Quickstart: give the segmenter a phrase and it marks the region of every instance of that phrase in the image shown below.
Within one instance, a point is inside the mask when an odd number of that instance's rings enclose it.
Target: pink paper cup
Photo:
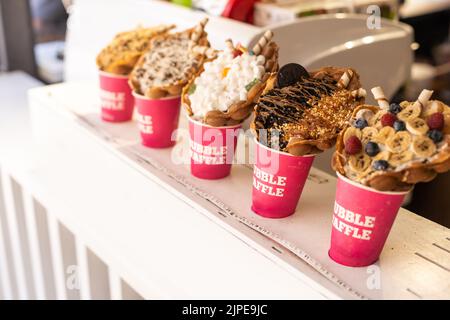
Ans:
[[[196,177],[201,179],[214,180],[227,177],[230,173],[238,139],[239,132],[241,125],[222,127],[213,127],[196,121],[189,117],[190,147],[190,162],[191,174]]]
[[[338,179],[332,224],[331,245],[329,253],[330,258],[336,262],[343,265],[353,267],[359,267],[368,266],[376,262],[380,255],[394,221],[407,192],[380,192],[352,181],[338,174]]]
[[[134,105],[134,99],[128,81],[128,76],[116,75],[107,72],[99,71],[100,87],[101,113],[101,117],[104,121],[113,122],[124,122],[132,120]]]
[[[152,148],[165,148],[172,147],[176,142],[176,138],[172,135],[178,127],[181,99],[180,97],[174,97],[158,99],[151,99],[139,94],[133,92],[137,109],[138,124],[141,137],[141,141],[143,145]]]
[[[263,145],[255,139],[256,147],[256,162],[254,166],[252,198],[252,210],[257,214],[264,217],[276,219],[288,217],[294,213],[300,198],[315,156],[294,156],[290,154],[271,149]]]

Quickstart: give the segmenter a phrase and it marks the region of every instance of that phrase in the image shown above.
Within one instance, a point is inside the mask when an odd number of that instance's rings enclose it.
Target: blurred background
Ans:
[[[373,4],[378,5],[384,18],[401,21],[411,26],[414,30],[415,37],[412,47],[414,51],[414,63],[411,69],[411,76],[394,96],[393,101],[415,100],[422,89],[427,88],[435,91],[434,98],[450,104],[450,0],[362,1],[350,0],[335,1],[275,0],[173,0],[177,5],[206,12],[211,15],[221,16],[261,27],[265,27],[327,13],[356,13],[367,14],[367,8]],[[46,84],[56,83],[64,81],[64,72],[65,46],[67,23],[72,1],[48,0],[0,0],[0,75],[17,70],[22,70],[41,83]],[[450,228],[450,173],[441,175],[431,183],[417,185],[408,208],[414,212]],[[0,89],[0,109],[2,104],[2,95],[10,89],[2,82]],[[389,70],[384,74],[389,77]]]

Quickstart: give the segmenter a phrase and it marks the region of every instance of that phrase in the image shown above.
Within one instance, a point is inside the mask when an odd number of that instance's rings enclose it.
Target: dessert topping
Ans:
[[[359,138],[355,136],[352,136],[346,141],[345,146],[345,150],[348,155],[354,155],[359,153],[362,149],[362,144]]]
[[[428,132],[428,136],[433,142],[438,143],[442,141],[443,139],[443,133],[441,131],[437,130],[432,130]]]
[[[441,112],[437,112],[430,115],[427,120],[427,123],[430,129],[441,130],[444,128],[444,124],[445,124],[444,120],[444,116]]]
[[[431,157],[435,152],[436,151],[436,147],[433,141],[429,138],[425,136],[415,136],[413,140],[412,146],[412,150],[418,157],[425,158]]]
[[[381,118],[381,125],[384,127],[388,126],[392,127],[397,119],[397,118],[394,114],[390,113],[385,113]]]
[[[389,112],[390,112],[394,114],[398,114],[402,109],[400,105],[396,103],[391,103],[393,104],[390,104],[389,108]]]
[[[298,64],[294,63],[290,63],[283,66],[278,72],[277,77],[276,84],[278,88],[282,88],[294,85],[296,82],[300,81],[304,77],[308,78],[309,74],[304,67]]]
[[[384,171],[388,169],[389,168],[389,164],[388,161],[384,160],[377,160],[373,162],[373,168],[378,171]]]
[[[399,132],[397,131],[404,131],[406,130],[406,126],[404,122],[400,120],[398,120],[394,122],[394,126],[393,126],[395,130],[395,131]]]
[[[416,118],[412,120],[406,122],[406,127],[409,132],[414,135],[423,135],[427,133],[429,129],[428,125],[427,124],[423,119],[419,118]]]
[[[367,120],[363,119],[364,118],[360,118],[356,120],[354,126],[357,128],[362,130],[363,129],[368,126],[368,124]]]
[[[375,157],[380,151],[380,149],[377,143],[371,141],[366,144],[365,151],[370,157]]]

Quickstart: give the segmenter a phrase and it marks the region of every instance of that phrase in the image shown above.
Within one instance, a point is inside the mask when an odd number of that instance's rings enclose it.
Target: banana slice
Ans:
[[[346,143],[346,142],[351,136],[355,136],[359,139],[361,139],[362,135],[362,133],[360,129],[354,127],[351,127],[347,128],[344,134],[344,143]]]
[[[442,102],[434,100],[435,101],[429,101],[422,111],[421,116],[421,117],[426,118],[431,115],[437,112],[443,112],[445,106]]]
[[[370,166],[371,162],[371,158],[367,155],[365,153],[361,153],[357,155],[350,156],[349,161],[349,165],[350,169],[356,172],[361,173],[363,172]]]
[[[405,151],[400,153],[393,154],[390,159],[389,161],[392,166],[396,167],[406,163],[407,162],[413,159],[414,155],[414,153],[408,150]]]
[[[443,132],[445,134],[450,134],[450,113],[445,113],[444,116],[444,123],[445,121]]]
[[[444,115],[449,114],[450,114],[450,107],[448,106],[444,106],[444,108],[442,112]]]
[[[392,127],[386,126],[381,129],[375,137],[375,141],[379,143],[385,143],[389,138],[394,136],[395,135],[395,131]]]
[[[404,101],[400,103],[400,105],[402,108],[403,109],[404,109],[413,103],[406,101]]]
[[[366,178],[369,174],[373,172],[373,170],[371,166],[369,165],[367,169],[361,172],[358,172],[356,175],[357,182],[358,181],[360,181]]]
[[[372,127],[365,127],[362,131],[362,136],[361,140],[363,144],[367,144],[370,141],[374,141],[378,133],[378,131],[376,128]]]
[[[411,143],[411,137],[409,133],[404,131],[400,131],[402,132],[398,132],[393,136],[392,136],[386,140],[386,146],[390,152],[395,153],[400,153],[406,151],[409,147]]]
[[[420,116],[422,110],[420,104],[409,104],[408,106],[399,113],[398,112],[397,118],[405,122],[412,120]]]
[[[412,147],[412,151],[419,157],[423,158],[427,158],[431,156],[435,153],[436,149],[436,146],[433,141],[429,138],[425,136],[417,136],[413,138]]]
[[[382,116],[386,114],[388,112],[384,110],[379,110],[368,122],[370,126],[374,126],[378,128],[380,128],[382,127],[381,123],[380,119],[381,121]]]
[[[364,119],[369,123],[371,118],[374,116],[374,112],[372,110],[368,109],[362,109],[358,111],[356,115],[356,119]]]
[[[392,155],[390,151],[384,150],[386,151],[379,152],[374,158],[373,156],[373,161],[381,160],[388,161],[389,161]]]
[[[424,135],[428,132],[429,128],[427,124],[424,119],[418,118],[416,118],[412,120],[406,122],[406,127],[409,132],[415,135]]]

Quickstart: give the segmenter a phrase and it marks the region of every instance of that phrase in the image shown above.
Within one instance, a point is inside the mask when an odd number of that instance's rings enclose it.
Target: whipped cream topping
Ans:
[[[195,79],[194,84],[190,89],[194,92],[189,95],[194,118],[201,119],[210,111],[215,110],[226,112],[230,106],[239,101],[243,101],[247,100],[248,91],[251,87],[251,83],[262,78],[265,72],[264,65],[264,56],[259,56],[251,55],[246,52],[235,57],[231,49],[226,49],[218,54],[217,58],[210,62],[204,64],[204,70],[200,76]]]

